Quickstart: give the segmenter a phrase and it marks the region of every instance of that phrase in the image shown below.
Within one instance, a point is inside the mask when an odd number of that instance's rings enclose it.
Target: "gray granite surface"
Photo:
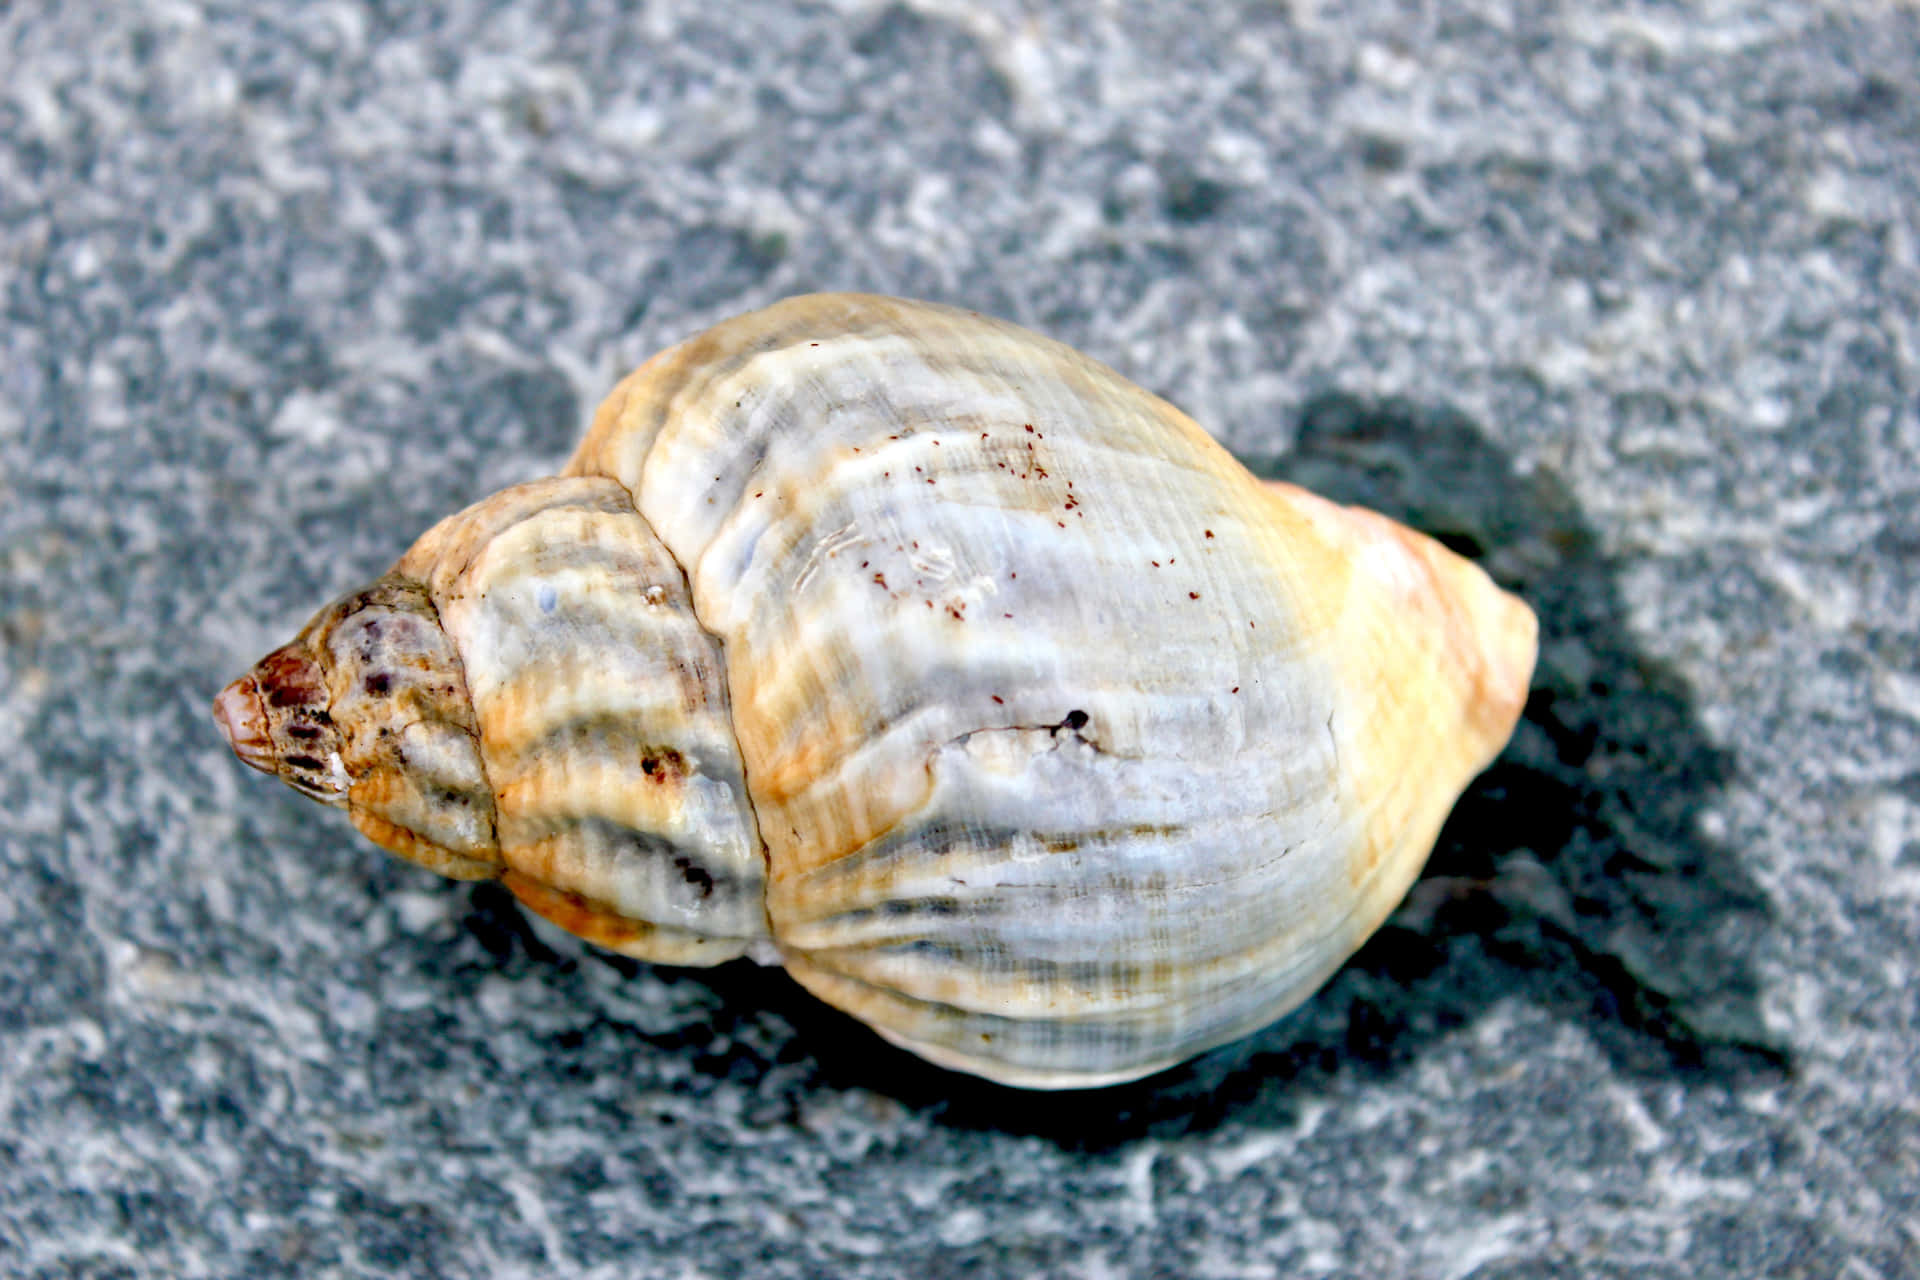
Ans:
[[[1920,1270],[1920,19],[1911,3],[1060,3],[311,3],[70,0],[0,9],[0,1273],[7,1276],[1184,1277],[1914,1277]],[[644,355],[724,315],[817,287],[923,295],[995,312],[1072,342],[1189,409],[1255,466],[1383,507],[1477,555],[1543,612],[1545,653],[1527,717],[1509,753],[1468,796],[1408,905],[1310,1005],[1264,1033],[1140,1085],[1074,1096],[1021,1095],[922,1067],[762,969],[650,970],[531,927],[499,889],[444,883],[377,854],[334,816],[233,762],[207,719],[210,694],[334,593],[374,575],[435,517],[558,462],[615,376]]]

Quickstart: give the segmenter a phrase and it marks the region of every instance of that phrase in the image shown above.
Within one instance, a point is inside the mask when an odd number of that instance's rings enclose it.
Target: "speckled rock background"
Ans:
[[[1309,1277],[1920,1276],[1920,531],[1920,11],[1905,3],[913,3],[69,2],[0,6],[0,930],[0,1272],[8,1276]],[[926,295],[1008,316],[1084,348],[1189,409],[1256,466],[1381,506],[1477,555],[1542,609],[1545,651],[1528,717],[1506,758],[1471,792],[1407,907],[1312,1004],[1269,1031],[1141,1085],[1083,1095],[1023,1096],[921,1067],[762,970],[650,971],[531,927],[498,889],[441,883],[365,847],[343,822],[229,760],[205,713],[210,694],[331,595],[375,574],[435,517],[559,461],[602,392],[638,358],[725,315],[816,287]]]

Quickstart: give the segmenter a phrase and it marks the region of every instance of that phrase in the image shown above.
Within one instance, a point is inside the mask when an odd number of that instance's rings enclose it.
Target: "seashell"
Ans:
[[[1083,355],[1006,323],[940,306],[854,294],[795,298],[722,324],[654,358],[615,388],[563,474],[500,492],[432,527],[381,580],[324,608],[300,634],[218,695],[214,714],[240,759],[338,808],[375,844],[455,879],[500,878],[528,909],[601,946],[653,962],[705,966],[743,955],[782,965],[809,991],[934,1063],[1021,1087],[1085,1087],[1137,1078],[1266,1025],[1305,999],[1374,931],[1415,879],[1456,796],[1505,744],[1521,711],[1535,654],[1535,617],[1472,564],[1388,519],[1253,477],[1182,413]]]

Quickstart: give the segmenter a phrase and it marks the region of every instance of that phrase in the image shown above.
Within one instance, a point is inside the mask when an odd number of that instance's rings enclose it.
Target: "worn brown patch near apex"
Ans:
[[[326,706],[329,699],[322,668],[303,652],[303,646],[296,642],[271,652],[257,664],[253,672],[261,697],[269,706],[278,709],[300,706]]]

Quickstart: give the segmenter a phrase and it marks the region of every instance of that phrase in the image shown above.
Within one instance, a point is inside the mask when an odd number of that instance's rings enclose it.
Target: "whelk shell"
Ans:
[[[663,353],[618,384],[563,474],[498,493],[430,529],[380,581],[333,604],[216,700],[217,719],[241,759],[348,813],[375,843],[451,877],[501,879],[528,908],[609,949],[669,964],[712,964],[745,954],[780,963],[810,991],[932,1062],[1023,1087],[1082,1087],[1137,1078],[1265,1025],[1307,997],[1375,930],[1415,878],[1454,799],[1508,740],[1525,696],[1536,649],[1534,615],[1464,559],[1386,518],[1253,477],[1186,416],[1087,357],[1008,324],[940,306],[860,295],[817,295],[730,320]]]

